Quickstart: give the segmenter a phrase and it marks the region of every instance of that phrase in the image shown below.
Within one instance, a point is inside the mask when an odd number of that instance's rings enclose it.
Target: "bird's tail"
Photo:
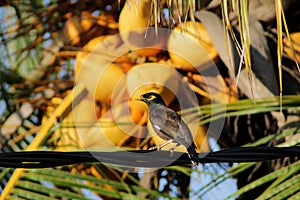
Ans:
[[[194,143],[193,143],[187,148],[188,154],[193,164],[199,164],[200,162],[200,158],[199,158],[197,153],[196,151],[196,147]]]

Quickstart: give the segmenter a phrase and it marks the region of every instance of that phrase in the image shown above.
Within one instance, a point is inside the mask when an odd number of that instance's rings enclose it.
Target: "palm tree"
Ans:
[[[69,151],[99,148],[106,151],[112,151],[116,148],[127,149],[147,149],[157,144],[155,139],[146,137],[151,130],[131,128],[130,120],[140,125],[147,124],[147,117],[137,105],[129,103],[130,113],[123,113],[125,99],[129,98],[130,89],[119,88],[118,83],[126,84],[121,77],[128,75],[133,86],[138,87],[142,78],[136,78],[132,70],[138,64],[150,63],[159,67],[159,63],[166,63],[182,75],[177,77],[176,73],[155,70],[141,71],[148,77],[171,77],[174,85],[182,83],[179,89],[188,104],[181,112],[191,124],[198,124],[200,128],[196,138],[205,151],[209,150],[207,139],[203,133],[210,129],[209,136],[216,139],[222,148],[231,148],[241,146],[291,146],[298,145],[299,121],[299,93],[298,40],[297,4],[293,1],[222,1],[216,4],[210,1],[112,1],[70,1],[51,0],[47,1],[13,1],[0,3],[1,31],[0,105],[1,123],[0,145],[2,153],[29,150],[49,150]],[[120,166],[92,163],[41,169],[21,169],[1,168],[1,199],[17,198],[32,199],[52,199],[57,198],[84,199],[109,198],[113,199],[172,198],[204,197],[214,188],[233,177],[237,180],[238,191],[232,190],[227,198],[247,199],[252,198],[268,199],[272,197],[280,199],[295,198],[299,192],[298,179],[299,160],[292,158],[271,161],[234,164],[230,167],[225,166],[225,170],[206,170],[202,172],[194,167],[182,166],[166,167],[156,171],[152,170],[138,174]],[[148,6],[143,26],[153,26],[154,39],[160,28],[173,28],[179,25],[180,34],[192,33],[198,40],[206,40],[195,30],[206,31],[210,38],[201,45],[210,44],[208,52],[215,52],[213,60],[219,73],[213,75],[209,64],[201,62],[201,66],[209,66],[199,72],[178,63],[165,46],[163,51],[144,54],[132,47],[124,32],[118,35],[120,24],[129,20],[121,20],[121,10],[129,8],[125,19],[132,15],[132,20],[142,21],[139,8],[144,3]],[[195,178],[194,174],[217,173],[221,171],[224,173],[211,176],[211,182],[199,186],[191,192],[189,186]],[[101,93],[92,93],[97,87],[93,81],[101,66],[110,64],[107,73],[99,82],[105,85],[105,90],[100,87]],[[180,99],[174,101],[174,94],[166,92],[164,97],[169,98],[169,106],[178,110]],[[109,85],[121,90],[116,94],[112,91],[102,97],[102,91],[110,91]],[[220,88],[204,84],[209,80],[223,84]],[[222,121],[222,130],[214,130],[210,125]],[[122,124],[110,120],[115,113]],[[129,128],[135,135],[124,134]],[[196,95],[196,100],[189,96],[191,91]],[[187,21],[191,22],[192,29],[188,29]],[[116,107],[112,109],[111,102],[115,102]],[[275,13],[270,16],[262,13]],[[195,62],[204,59],[198,57]],[[99,123],[102,131],[99,135]]]

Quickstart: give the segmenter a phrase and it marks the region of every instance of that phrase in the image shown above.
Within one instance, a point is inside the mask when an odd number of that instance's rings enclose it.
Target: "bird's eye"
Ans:
[[[150,97],[149,95],[147,99],[149,100],[152,100],[156,98],[154,95],[150,95]]]

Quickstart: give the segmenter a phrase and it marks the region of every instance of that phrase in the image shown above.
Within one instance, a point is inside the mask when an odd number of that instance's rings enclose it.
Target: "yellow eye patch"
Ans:
[[[152,100],[156,98],[154,95],[152,95],[147,98],[147,99],[151,101]]]

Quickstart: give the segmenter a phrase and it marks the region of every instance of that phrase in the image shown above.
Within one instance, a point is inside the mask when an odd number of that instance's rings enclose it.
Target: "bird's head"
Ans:
[[[151,106],[156,104],[165,105],[165,103],[161,96],[158,94],[153,92],[149,92],[149,93],[142,94],[139,99],[136,99],[144,102],[149,106]]]

